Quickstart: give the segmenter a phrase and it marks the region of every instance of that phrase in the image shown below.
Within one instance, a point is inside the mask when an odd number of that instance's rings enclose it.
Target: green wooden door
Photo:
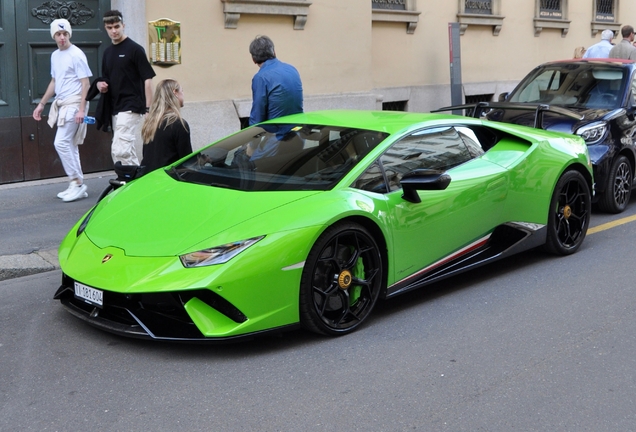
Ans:
[[[21,144],[19,110],[19,96],[16,90],[18,86],[18,78],[17,53],[15,40],[16,34],[15,11],[15,5],[13,0],[9,1],[3,0],[0,4],[0,181],[23,178],[22,146]]]
[[[5,145],[11,148],[10,155],[0,163],[0,183],[64,176],[61,163],[53,146],[55,130],[50,128],[46,122],[47,116],[37,123],[32,117],[32,113],[45,91],[50,81],[50,55],[57,47],[50,35],[50,23],[57,18],[66,18],[73,25],[71,42],[84,51],[94,78],[100,75],[102,53],[110,43],[102,22],[103,13],[110,8],[110,0],[58,1],[36,0],[2,0],[2,32],[0,36],[0,95],[9,95],[7,105],[0,108],[0,134],[7,128]],[[84,173],[111,169],[110,148],[111,135],[89,127],[87,137],[79,152]],[[21,166],[21,172],[15,169],[4,169],[5,165],[12,167]],[[94,112],[96,101],[92,101],[90,112]],[[48,114],[48,106],[44,112]]]

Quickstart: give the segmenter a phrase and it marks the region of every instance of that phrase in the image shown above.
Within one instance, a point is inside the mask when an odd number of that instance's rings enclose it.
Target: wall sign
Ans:
[[[180,23],[166,18],[149,22],[149,60],[154,65],[160,65],[169,66],[181,63],[181,48]]]

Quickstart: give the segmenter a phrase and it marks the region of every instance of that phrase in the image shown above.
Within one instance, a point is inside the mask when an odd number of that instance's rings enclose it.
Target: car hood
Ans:
[[[617,109],[585,109],[567,106],[567,109],[580,114],[584,117],[581,121],[571,118],[548,112],[543,113],[543,128],[547,130],[573,134],[582,126],[598,121],[602,120],[614,113]],[[508,110],[504,108],[497,107],[486,116],[490,120],[533,127],[535,122],[535,106],[529,107],[529,111],[512,110]]]
[[[322,192],[317,191],[271,192],[247,192],[182,182],[172,179],[162,170],[158,170],[119,189],[104,198],[95,209],[85,230],[85,234],[98,248],[116,247],[124,250],[127,256],[173,256],[192,251],[192,247],[214,236],[223,239],[219,234],[257,218],[262,219],[266,213]],[[245,238],[234,238],[230,235],[226,242],[239,241]],[[262,222],[254,223],[261,231],[265,229]],[[249,234],[249,228],[240,231]],[[210,244],[206,247],[213,247],[221,244]],[[260,232],[254,235],[263,235],[267,232]],[[277,219],[268,215],[268,220]]]

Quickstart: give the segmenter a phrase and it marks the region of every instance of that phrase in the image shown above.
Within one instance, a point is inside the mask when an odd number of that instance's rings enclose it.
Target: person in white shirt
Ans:
[[[84,118],[88,108],[86,97],[89,87],[89,79],[92,75],[85,54],[77,47],[69,42],[73,31],[70,24],[66,19],[55,19],[50,26],[50,33],[59,48],[51,54],[51,74],[52,78],[45,92],[33,113],[33,118],[40,122],[42,113],[48,100],[55,94],[57,98],[52,102],[49,114],[48,124],[52,127],[57,123],[57,129],[54,141],[54,145],[66,174],[70,180],[69,188],[57,195],[64,203],[87,197],[86,187],[83,183],[83,175],[80,159],[78,145],[83,143],[86,133]]]
[[[614,45],[611,42],[614,37],[614,32],[609,29],[605,29],[601,34],[601,41],[589,47],[583,56],[583,58],[608,58],[610,51]]]

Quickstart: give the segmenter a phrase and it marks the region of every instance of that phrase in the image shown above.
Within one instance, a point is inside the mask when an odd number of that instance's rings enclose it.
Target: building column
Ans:
[[[146,0],[137,0],[133,1],[127,0],[111,0],[111,5],[112,9],[121,11],[122,13],[125,25],[125,34],[128,36],[147,50],[148,40],[148,22],[146,18]]]

